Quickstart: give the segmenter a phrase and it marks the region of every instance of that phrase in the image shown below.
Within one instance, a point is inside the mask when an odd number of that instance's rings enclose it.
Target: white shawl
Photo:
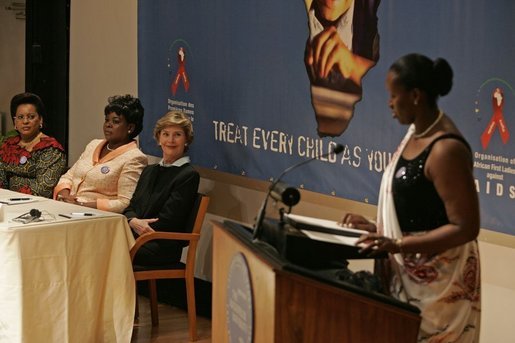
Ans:
[[[405,147],[415,130],[414,125],[410,125],[405,136],[395,152],[383,175],[380,188],[377,213],[377,225],[378,233],[390,238],[395,239],[401,238],[402,234],[398,220],[395,208],[392,191],[392,183],[397,163]],[[395,254],[394,257],[399,264],[403,265],[403,260],[401,254]]]

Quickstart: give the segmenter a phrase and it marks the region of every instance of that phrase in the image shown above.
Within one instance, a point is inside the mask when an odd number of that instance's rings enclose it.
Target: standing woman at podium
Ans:
[[[379,197],[377,226],[360,215],[347,214],[342,222],[372,232],[360,239],[357,244],[363,244],[362,253],[385,251],[390,253],[385,269],[391,294],[395,297],[418,307],[421,311],[422,320],[419,333],[419,342],[479,342],[481,308],[480,297],[480,265],[477,238],[479,231],[479,204],[473,177],[473,165],[471,148],[453,122],[437,105],[437,97],[447,95],[451,89],[453,73],[447,61],[443,59],[432,60],[419,54],[409,54],[399,59],[391,66],[387,75],[386,85],[390,94],[389,105],[395,118],[403,125],[409,125],[406,135],[400,144],[383,176]]]

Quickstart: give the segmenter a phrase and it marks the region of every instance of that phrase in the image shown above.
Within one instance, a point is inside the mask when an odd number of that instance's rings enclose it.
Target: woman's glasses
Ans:
[[[19,114],[13,117],[14,119],[19,121],[23,121],[26,119],[29,121],[33,121],[37,119],[40,116],[36,113],[28,113],[27,115]]]

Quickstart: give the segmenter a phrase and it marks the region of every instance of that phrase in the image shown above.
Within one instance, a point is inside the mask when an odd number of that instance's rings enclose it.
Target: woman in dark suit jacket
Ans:
[[[189,145],[193,140],[193,130],[191,120],[181,112],[169,112],[158,120],[154,129],[154,136],[163,152],[163,159],[157,164],[147,166],[143,171],[129,205],[123,212],[127,219],[135,237],[151,231],[164,231],[183,232],[197,193],[199,182],[199,174],[190,164],[190,160],[186,153]],[[146,243],[137,253],[134,260],[135,264],[144,265],[162,265],[180,261],[183,245],[182,241],[157,240]]]

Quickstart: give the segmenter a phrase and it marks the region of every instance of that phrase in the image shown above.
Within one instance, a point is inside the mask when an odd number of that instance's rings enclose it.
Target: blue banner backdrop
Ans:
[[[391,118],[384,82],[389,65],[400,56],[412,52],[419,52],[432,58],[443,57],[449,61],[455,72],[454,86],[450,94],[440,100],[440,108],[454,119],[473,148],[476,183],[481,203],[482,227],[515,235],[515,157],[511,134],[515,133],[515,67],[514,21],[515,1],[503,0],[492,2],[481,0],[415,0],[381,1],[377,13],[377,28],[379,36],[379,60],[362,79],[362,100],[356,103],[352,120],[341,135],[325,136],[317,130],[317,121],[311,99],[311,85],[303,55],[310,35],[307,6],[304,0],[277,1],[273,0],[250,1],[226,0],[209,1],[193,0],[139,0],[138,5],[138,24],[139,94],[146,110],[144,130],[141,135],[141,146],[146,153],[160,156],[161,152],[152,138],[152,128],[157,119],[171,109],[185,111],[193,120],[196,137],[189,154],[196,165],[263,180],[271,180],[292,164],[328,152],[338,142],[345,146],[344,154],[315,161],[287,175],[285,179],[290,184],[317,192],[376,205],[381,174],[406,129]],[[492,99],[497,88],[503,96],[503,102],[497,105]]]

